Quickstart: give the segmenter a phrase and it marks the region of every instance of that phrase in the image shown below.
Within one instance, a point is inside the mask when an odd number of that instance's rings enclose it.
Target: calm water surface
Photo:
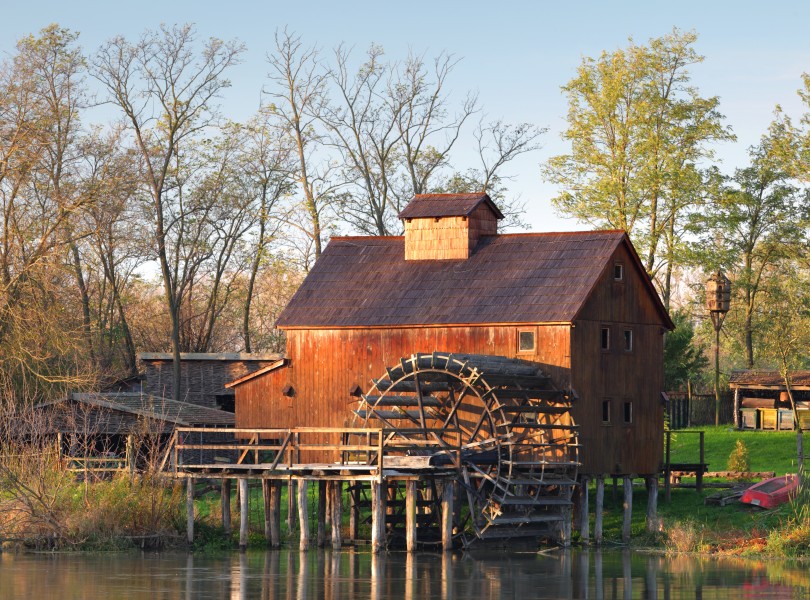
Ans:
[[[396,553],[375,557],[362,550],[300,552],[295,551],[257,552],[213,556],[184,554],[50,555],[0,554],[0,598],[118,599],[257,599],[278,600],[375,598],[381,600],[506,598],[520,600],[535,598],[646,599],[810,598],[810,570],[807,566],[777,561],[698,559],[690,557],[664,557],[626,551],[505,551],[501,549],[481,549],[470,554]]]

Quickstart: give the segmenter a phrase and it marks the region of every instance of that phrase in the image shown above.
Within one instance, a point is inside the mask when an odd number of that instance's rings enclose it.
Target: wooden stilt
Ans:
[[[188,477],[186,481],[187,491],[186,505],[187,511],[187,540],[189,545],[193,544],[194,536],[194,480],[192,477]]]
[[[580,538],[583,543],[588,543],[590,534],[589,521],[589,492],[588,485],[589,481],[587,476],[582,476],[580,484]]]
[[[354,483],[349,485],[350,493],[350,504],[349,527],[349,538],[356,541],[358,533],[359,513],[359,500],[360,496],[359,487],[360,483]]]
[[[330,491],[330,482],[318,480],[317,503],[317,536],[316,543],[318,547],[323,547],[326,543],[327,496]]]
[[[296,498],[296,484],[295,480],[289,479],[288,482],[288,494],[287,501],[288,505],[287,516],[287,527],[288,533],[292,533],[296,525],[296,513],[297,509]]]
[[[331,512],[332,547],[336,550],[342,548],[342,482],[338,481],[334,481],[332,487],[332,491],[330,504]]]
[[[232,534],[231,507],[231,479],[223,478],[221,482],[221,503],[222,525],[224,534],[226,538],[230,538]]]
[[[416,513],[417,480],[414,479],[406,481],[406,548],[408,552],[414,552],[416,549],[417,538]]]
[[[377,554],[383,550],[385,545],[385,530],[386,492],[383,484],[378,481],[371,481],[372,521],[371,542],[372,550],[372,554]]]
[[[594,540],[597,545],[601,545],[603,538],[603,516],[604,494],[604,476],[600,475],[596,477],[595,519],[594,536]]]
[[[632,507],[633,492],[632,487],[632,479],[628,476],[624,476],[623,479],[624,494],[623,507],[623,515],[622,538],[623,543],[629,543],[631,535]]]
[[[308,549],[310,541],[310,537],[308,511],[308,480],[302,479],[297,481],[298,511],[299,517],[300,535],[299,548],[302,552]]]
[[[241,551],[246,551],[248,542],[249,510],[249,500],[248,479],[242,477],[239,481],[240,503],[240,537],[239,546]]]
[[[441,527],[442,547],[444,551],[448,551],[452,549],[453,539],[453,525],[454,503],[454,487],[453,483],[448,481],[443,485],[442,496],[442,523]]]
[[[271,495],[271,482],[267,479],[261,479],[262,490],[264,525],[264,534],[266,543],[270,546],[271,540],[271,531],[272,511],[271,504],[272,500]]]
[[[281,518],[280,508],[281,504],[281,482],[275,480],[270,483],[270,487],[269,491],[270,495],[269,509],[270,513],[269,519],[270,523],[270,535],[269,542],[272,548],[276,548],[280,546]]]
[[[647,476],[646,481],[648,494],[646,524],[646,530],[650,533],[658,532],[657,504],[658,500],[658,476],[656,475]]]

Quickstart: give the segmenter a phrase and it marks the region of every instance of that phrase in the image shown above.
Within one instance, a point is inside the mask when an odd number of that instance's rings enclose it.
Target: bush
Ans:
[[[743,440],[737,438],[735,448],[731,453],[728,460],[728,470],[738,472],[750,472],[750,460],[748,450]]]

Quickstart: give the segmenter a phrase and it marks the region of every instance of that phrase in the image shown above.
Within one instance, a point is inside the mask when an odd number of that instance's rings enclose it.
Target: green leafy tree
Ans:
[[[693,324],[688,314],[682,310],[675,310],[671,314],[675,329],[666,336],[664,348],[664,363],[665,385],[668,390],[682,389],[688,381],[695,381],[701,378],[709,362],[705,355],[705,347],[695,339],[695,333]]]
[[[641,47],[631,42],[629,48],[603,53],[598,59],[584,58],[575,78],[562,88],[569,101],[568,126],[562,137],[571,143],[571,153],[552,157],[545,168],[545,177],[565,190],[552,201],[560,212],[596,226],[622,229],[631,236],[650,275],[658,277],[665,305],[669,306],[673,272],[679,260],[686,215],[705,200],[707,193],[718,181],[713,172],[702,168],[702,164],[714,157],[711,143],[734,138],[723,124],[717,97],[704,98],[690,82],[689,67],[704,60],[693,48],[697,34],[676,30]]]

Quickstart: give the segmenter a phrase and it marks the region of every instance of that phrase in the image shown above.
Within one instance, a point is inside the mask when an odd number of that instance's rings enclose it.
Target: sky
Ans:
[[[365,1],[255,2],[222,2],[173,0],[128,2],[4,0],[0,16],[0,54],[12,53],[17,39],[53,23],[80,32],[80,43],[87,53],[93,53],[105,40],[120,34],[134,42],[144,31],[165,24],[195,23],[201,37],[238,38],[248,47],[242,64],[230,72],[231,85],[222,100],[222,112],[231,119],[244,120],[258,108],[267,73],[266,54],[273,47],[274,31],[285,27],[301,36],[305,43],[329,51],[342,42],[361,54],[372,42],[383,46],[389,59],[405,58],[409,51],[431,57],[445,51],[461,59],[448,82],[459,103],[469,90],[476,91],[488,119],[531,123],[549,129],[541,140],[544,148],[510,163],[504,173],[513,177],[508,189],[527,203],[527,221],[534,232],[585,228],[556,214],[550,202],[558,190],[542,180],[540,165],[550,157],[568,151],[561,137],[568,105],[560,87],[573,78],[581,59],[626,46],[631,36],[637,44],[667,34],[675,27],[700,34],[695,48],[706,60],[691,69],[692,81],[703,96],[720,96],[720,109],[738,139],[716,147],[721,169],[729,174],[746,163],[746,151],[765,132],[777,104],[795,117],[802,110],[797,94],[803,72],[810,72],[810,1],[689,0],[676,2],[603,0],[500,2],[421,0],[406,2]],[[469,165],[474,159],[470,138],[461,140],[455,162]]]

